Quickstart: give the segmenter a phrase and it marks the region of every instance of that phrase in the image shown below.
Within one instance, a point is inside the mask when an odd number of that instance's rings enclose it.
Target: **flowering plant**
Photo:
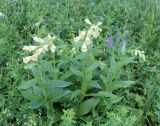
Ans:
[[[40,38],[36,36],[33,38],[37,45],[24,46],[23,50],[34,53],[33,55],[22,58],[25,64],[36,61],[36,65],[30,66],[34,77],[30,80],[21,84],[19,87],[19,89],[22,93],[30,102],[30,108],[34,109],[44,107],[47,109],[47,125],[51,125],[62,119],[62,124],[66,123],[67,120],[69,120],[68,124],[70,125],[75,124],[74,115],[75,117],[76,114],[77,118],[82,117],[90,113],[93,117],[95,109],[98,113],[103,107],[107,111],[111,109],[114,104],[118,104],[123,98],[123,96],[115,92],[119,89],[124,89],[128,88],[134,84],[134,81],[126,80],[128,78],[121,78],[123,71],[123,67],[133,62],[134,57],[129,57],[125,54],[119,53],[118,55],[113,51],[109,53],[112,55],[108,55],[105,51],[106,46],[102,46],[94,43],[94,38],[95,40],[103,29],[99,28],[102,22],[97,23],[96,25],[91,23],[88,18],[84,21],[91,27],[80,32],[78,36],[74,38],[74,41],[71,46],[64,43],[60,45],[56,45],[56,37],[49,35],[45,38]],[[42,61],[39,56],[50,50],[54,55],[54,59],[49,61],[44,57]],[[107,46],[113,46],[113,39],[109,38],[107,41]],[[59,117],[61,109],[62,108],[67,108],[68,111],[64,111],[64,116]],[[55,103],[60,103],[60,108],[56,108]],[[66,117],[69,116],[65,113],[72,114],[73,118]],[[120,43],[119,48],[123,48]],[[90,45],[95,45],[94,48]],[[124,39],[121,43],[123,44]],[[57,53],[54,52],[57,50]]]

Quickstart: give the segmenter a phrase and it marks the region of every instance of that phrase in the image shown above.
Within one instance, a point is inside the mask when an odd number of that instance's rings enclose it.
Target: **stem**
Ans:
[[[66,9],[66,15],[68,19],[68,13],[69,7],[68,0],[64,1],[66,2],[66,7],[67,11]]]
[[[47,122],[48,126],[52,126],[52,124],[53,124],[55,119],[54,114],[54,109],[52,105],[52,103],[48,103],[46,104],[47,112]]]

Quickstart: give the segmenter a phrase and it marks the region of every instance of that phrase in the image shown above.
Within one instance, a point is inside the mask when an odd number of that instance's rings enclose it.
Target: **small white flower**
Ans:
[[[144,54],[139,54],[141,55],[138,57],[142,58],[145,62],[146,59]]]
[[[49,33],[47,37],[48,39],[52,39],[52,37]]]
[[[54,53],[55,53],[56,47],[53,43],[50,48],[51,52]]]
[[[141,51],[137,49],[134,50],[134,55],[137,56],[138,56],[144,60],[145,61],[146,60],[145,56],[145,52],[143,51]]]
[[[93,33],[94,32],[93,29],[89,29],[87,33],[87,36],[91,36]]]
[[[0,17],[4,17],[5,16],[1,11],[0,13]]]
[[[87,46],[85,43],[82,45],[82,47],[81,51],[83,52],[87,52],[88,51]]]
[[[87,46],[89,43],[90,45],[91,41],[90,37],[87,36],[84,42]]]
[[[129,34],[129,30],[125,30],[125,34],[128,35]]]
[[[79,42],[77,41],[83,40],[86,34],[86,31],[82,31],[78,34],[80,35],[74,38],[74,42]]]
[[[71,54],[76,54],[76,48],[74,46],[71,51]]]
[[[46,50],[45,49],[47,48],[43,47],[38,49],[37,49],[34,55],[36,56],[34,57],[38,57],[43,51],[43,54]]]
[[[92,24],[89,19],[85,19],[85,22],[90,25],[92,25]]]
[[[98,22],[97,24],[98,26],[102,25],[102,22]]]
[[[82,37],[78,36],[74,38],[74,42],[77,42],[81,40],[81,38]]]
[[[43,48],[43,52],[48,51],[48,47],[50,46],[46,45],[45,45],[41,48]]]
[[[26,46],[26,44],[23,48],[23,50],[31,52],[32,51],[36,49],[37,47],[38,46],[34,46],[30,45],[32,46]]]
[[[33,57],[35,56],[26,56],[28,57],[24,57],[23,60],[24,63],[27,63],[33,60],[34,62],[36,58]]]
[[[81,31],[79,34],[80,37],[85,37],[86,33],[86,31]]]
[[[35,42],[43,44],[41,43],[45,43],[45,40],[36,36],[33,37],[33,38]]]

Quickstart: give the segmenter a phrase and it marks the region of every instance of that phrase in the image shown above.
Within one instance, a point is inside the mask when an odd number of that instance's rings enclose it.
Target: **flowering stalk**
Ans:
[[[106,40],[106,45],[109,46],[113,46],[113,41],[112,36],[110,37]]]
[[[103,30],[98,27],[103,24],[102,23],[102,22],[97,23],[96,25],[91,23],[89,19],[85,19],[85,22],[90,25],[90,29],[89,27],[88,31],[84,30],[79,33],[79,36],[78,36],[74,38],[74,42],[76,42],[83,41],[82,48],[81,46],[81,51],[84,52],[88,51],[87,45],[88,47],[89,43],[90,45],[91,43],[92,38],[97,38],[100,33],[100,32]]]
[[[37,37],[38,36],[33,37],[33,40],[39,44],[38,46],[33,46],[35,45],[26,46],[26,44],[23,48],[23,50],[30,52],[34,51],[33,52],[35,53],[31,56],[28,56],[23,58],[23,62],[26,63],[30,62],[31,61],[37,61],[40,54],[44,53],[49,50],[53,53],[55,53],[56,47],[52,42],[55,38],[55,36],[51,37],[53,36],[49,35],[45,38],[41,38]]]

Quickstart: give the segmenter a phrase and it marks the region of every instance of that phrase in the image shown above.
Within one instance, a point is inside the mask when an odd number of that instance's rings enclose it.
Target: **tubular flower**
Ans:
[[[30,45],[32,46],[26,46],[26,44],[23,48],[23,50],[31,52],[31,51],[35,50],[38,46],[34,46]]]
[[[45,40],[36,36],[32,38],[34,39],[34,41],[38,43],[42,43],[40,44],[45,43]]]
[[[79,36],[78,36],[74,38],[74,42],[84,41],[83,42],[81,50],[82,52],[86,52],[88,50],[87,47],[90,43],[91,44],[92,37],[93,38],[97,38],[100,33],[100,32],[103,30],[98,27],[103,24],[102,23],[102,22],[97,23],[96,25],[91,23],[89,19],[85,19],[85,22],[90,25],[90,28],[88,30],[84,30],[79,33]]]
[[[49,35],[45,38],[40,38],[36,36],[34,37],[33,38],[35,42],[39,43],[39,45],[37,46],[32,46],[34,45],[26,46],[26,44],[23,48],[23,50],[31,52],[32,51],[35,53],[31,56],[28,56],[23,58],[23,62],[26,63],[31,62],[29,61],[34,61],[38,60],[38,56],[42,53],[44,53],[49,50],[53,53],[55,53],[56,47],[52,42],[55,38],[55,36],[51,37],[53,36]]]
[[[113,41],[112,37],[109,37],[106,41],[106,45],[109,46],[113,46]]]
[[[24,63],[27,63],[31,61],[35,61],[35,58],[32,56],[26,56],[28,57],[24,57],[23,60]]]

